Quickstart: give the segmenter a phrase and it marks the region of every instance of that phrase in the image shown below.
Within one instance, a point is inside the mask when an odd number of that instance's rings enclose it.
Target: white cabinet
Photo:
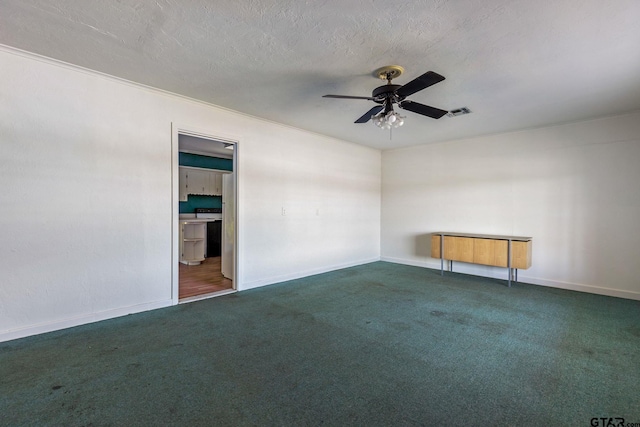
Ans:
[[[223,193],[222,188],[222,175],[224,174],[217,172],[210,172],[210,177],[209,175],[210,183],[210,188],[212,192],[213,195],[218,196],[222,196]]]
[[[187,180],[187,176],[188,170],[187,168],[179,167],[179,201],[184,202],[188,201]]]
[[[201,169],[190,169],[187,173],[187,188],[188,194],[205,195],[211,195],[210,184],[209,171]]]
[[[179,181],[179,201],[187,201],[188,194],[199,195],[222,196],[222,172],[205,169],[186,167],[179,167]]]
[[[184,221],[180,223],[180,262],[187,265],[199,265],[205,258],[206,222],[194,222]]]

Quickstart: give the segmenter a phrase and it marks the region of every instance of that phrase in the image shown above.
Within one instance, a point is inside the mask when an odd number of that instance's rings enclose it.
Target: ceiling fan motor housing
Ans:
[[[381,104],[385,102],[385,100],[391,97],[393,102],[398,102],[405,98],[399,97],[395,94],[396,90],[403,86],[401,85],[392,84],[388,84],[375,88],[372,93],[372,97],[375,98],[374,101]]]

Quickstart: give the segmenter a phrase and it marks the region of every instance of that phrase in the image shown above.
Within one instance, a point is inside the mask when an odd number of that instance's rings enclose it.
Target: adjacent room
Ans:
[[[465,425],[638,425],[640,421],[640,263],[640,190],[640,3],[634,0],[561,0],[550,3],[519,1],[330,1],[175,2],[167,0],[129,2],[0,0],[0,162],[3,180],[0,261],[0,425]]]

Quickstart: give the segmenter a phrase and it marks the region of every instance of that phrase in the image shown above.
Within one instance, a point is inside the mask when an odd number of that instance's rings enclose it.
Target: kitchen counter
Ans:
[[[222,221],[222,219],[208,218],[190,218],[182,219],[182,218],[178,220],[183,223],[200,223],[209,222]]]
[[[179,221],[182,222],[198,223],[207,222],[221,221],[222,219],[222,214],[219,214],[219,217],[207,218],[197,218],[194,216],[190,214],[181,214],[179,217]]]

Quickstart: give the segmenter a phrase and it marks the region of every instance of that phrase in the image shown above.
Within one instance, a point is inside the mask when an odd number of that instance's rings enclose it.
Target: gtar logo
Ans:
[[[591,427],[625,427],[625,422],[624,418],[619,417],[613,418],[602,417],[600,418],[591,418]]]

